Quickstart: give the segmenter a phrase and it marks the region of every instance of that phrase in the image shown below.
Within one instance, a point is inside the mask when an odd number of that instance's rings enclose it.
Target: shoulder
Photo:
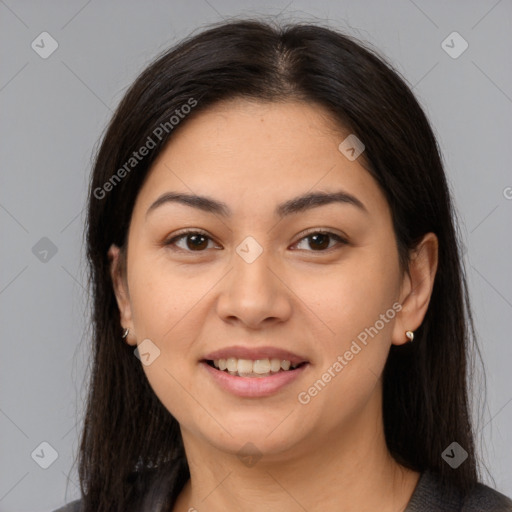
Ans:
[[[488,512],[512,512],[512,500],[499,492],[483,484],[478,484],[469,495],[464,498],[462,512],[479,512],[483,511]]]
[[[483,484],[477,484],[468,494],[464,494],[454,487],[450,486],[443,486],[438,475],[429,471],[425,471],[422,475],[407,507],[405,512],[425,512],[435,510],[439,512],[512,512],[512,500],[495,490]]]
[[[54,512],[80,512],[81,504],[81,500],[76,500],[72,502],[71,502],[60,508],[53,511]]]
[[[185,456],[163,463],[159,466],[139,468],[139,469],[130,473],[126,479],[133,493],[133,498],[129,505],[129,511],[147,510],[158,511],[164,510],[161,505],[165,504],[165,510],[169,509],[174,503],[180,491],[190,476]],[[53,512],[82,512],[83,500],[79,499],[69,503]]]

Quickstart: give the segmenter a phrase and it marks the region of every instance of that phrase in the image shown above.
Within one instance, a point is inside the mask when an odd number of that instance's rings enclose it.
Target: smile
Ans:
[[[267,377],[280,372],[294,370],[304,363],[300,363],[292,364],[290,360],[285,359],[281,360],[276,358],[269,359],[269,358],[253,360],[247,359],[238,359],[234,357],[225,358],[206,361],[210,365],[233,376],[255,378]]]
[[[242,360],[228,357],[225,361],[226,367],[225,371],[220,369],[221,360],[202,360],[200,365],[206,372],[208,379],[225,392],[243,398],[262,398],[274,395],[283,390],[297,380],[310,365],[308,362],[296,363],[295,368],[286,360],[278,360],[279,367],[277,372],[272,372],[272,358],[268,364],[264,360]],[[227,362],[231,359],[235,360],[237,370],[232,372],[227,369]],[[270,372],[256,373],[254,369],[262,371],[270,365]],[[241,370],[250,370],[239,373],[238,368],[241,361]],[[274,368],[278,367],[274,359]],[[231,367],[234,368],[234,364],[231,360]],[[264,361],[260,366],[259,361]],[[283,370],[282,365],[287,369]]]

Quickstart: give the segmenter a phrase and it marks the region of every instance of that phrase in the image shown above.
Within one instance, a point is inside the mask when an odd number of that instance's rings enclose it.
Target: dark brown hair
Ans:
[[[429,308],[412,344],[392,346],[383,374],[383,410],[386,441],[391,454],[399,463],[418,471],[429,469],[463,491],[472,488],[478,477],[467,384],[475,336],[454,212],[437,142],[425,114],[404,80],[378,53],[347,35],[318,25],[294,24],[282,27],[269,22],[236,20],[215,26],[185,40],[159,57],[140,75],[126,93],[109,124],[97,154],[91,179],[86,236],[93,307],[92,369],[79,456],[79,473],[85,511],[168,510],[189,475],[178,423],[154,394],[131,347],[124,343],[106,252],[113,243],[124,249],[135,199],[152,165],[176,129],[218,101],[241,97],[264,101],[299,100],[324,106],[341,128],[354,134],[365,144],[364,164],[384,193],[391,209],[401,268],[407,271],[409,252],[427,232],[434,232],[439,239],[439,262]],[[454,440],[468,452],[468,459],[455,471],[440,456]],[[150,136],[155,146],[135,166],[125,167],[134,151],[146,144]],[[174,124],[169,120],[195,101],[193,110]],[[166,126],[160,137],[155,137],[155,128]]]

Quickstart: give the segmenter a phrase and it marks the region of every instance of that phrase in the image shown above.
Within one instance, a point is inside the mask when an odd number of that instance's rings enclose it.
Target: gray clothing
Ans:
[[[421,476],[404,512],[512,512],[512,501],[504,495],[485,485],[479,483],[469,495],[464,496],[456,489],[452,487],[445,489],[441,486],[439,478],[429,471],[425,471]],[[80,500],[76,500],[53,512],[80,512]]]

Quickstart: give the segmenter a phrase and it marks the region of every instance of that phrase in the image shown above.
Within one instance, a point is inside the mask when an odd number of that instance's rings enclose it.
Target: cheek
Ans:
[[[314,278],[308,278],[300,295],[308,298],[308,305],[325,324],[324,332],[337,342],[330,345],[336,350],[341,350],[348,343],[366,329],[372,326],[385,314],[385,326],[378,322],[378,328],[384,332],[390,329],[395,313],[392,307],[397,297],[398,284],[398,272],[392,251],[387,258],[382,251],[376,251],[374,247],[359,251],[353,258],[346,259],[342,265],[329,271],[329,275]]]
[[[386,361],[391,341],[391,334],[396,314],[396,304],[398,280],[398,264],[392,249],[378,251],[373,247],[358,251],[357,257],[347,259],[331,276],[330,280],[322,279],[314,287],[312,280],[309,287],[316,290],[311,306],[329,329],[324,329],[324,336],[318,338],[322,354],[309,388],[304,390],[310,398],[315,395],[313,408],[320,410],[339,410],[333,416],[332,421],[339,421],[339,415],[348,417],[363,406],[374,391]],[[328,381],[325,387],[317,380]],[[340,399],[344,404],[340,409]]]
[[[135,254],[134,259],[135,264],[131,270],[131,279],[129,283],[133,317],[138,337],[143,336],[156,339],[163,342],[171,336],[173,331],[180,328],[182,323],[197,305],[199,300],[210,290],[214,282],[213,276],[206,275],[202,279],[198,279],[193,270],[165,261],[165,257],[151,257]]]
[[[133,320],[138,342],[149,338],[158,348],[158,355],[151,364],[143,365],[143,370],[154,393],[169,412],[186,423],[191,411],[197,406],[184,389],[189,387],[189,379],[197,363],[190,354],[202,323],[193,320],[201,311],[201,297],[205,295],[212,286],[208,278],[198,279],[177,267],[171,272],[169,263],[138,255],[133,258],[134,264],[131,269],[130,293]]]
[[[382,278],[376,279],[379,273],[374,275],[361,265],[360,270],[339,274],[339,284],[330,281],[317,296],[316,303],[312,308],[329,328],[327,336],[318,337],[321,353],[314,372],[304,388],[299,398],[301,404],[307,403],[311,414],[323,415],[325,424],[321,427],[328,431],[341,423],[351,423],[375,394],[389,352],[391,332],[396,312],[393,308],[394,300],[391,283]]]

